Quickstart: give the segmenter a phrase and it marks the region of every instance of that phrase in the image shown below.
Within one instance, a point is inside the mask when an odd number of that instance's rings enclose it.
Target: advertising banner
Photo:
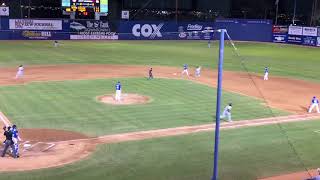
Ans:
[[[319,26],[317,31],[319,32],[317,33],[319,37],[320,35],[320,28]]]
[[[273,42],[276,43],[287,43],[288,41],[288,35],[284,34],[273,34]]]
[[[317,37],[309,36],[304,36],[302,39],[302,45],[312,46],[316,46],[317,42]]]
[[[320,37],[317,37],[317,46],[320,47]]]
[[[213,39],[213,33],[208,30],[213,30],[214,26],[214,22],[185,22],[179,23],[173,22],[151,21],[122,21],[118,31],[120,32],[119,37],[120,39],[152,40],[206,40]]]
[[[288,43],[297,44],[302,44],[302,36],[294,35],[288,35]]]
[[[88,40],[95,40],[106,39],[104,40],[111,39],[118,39],[118,35],[115,34],[117,33],[111,32],[109,24],[107,21],[87,20],[78,20],[70,22],[70,30],[71,32],[70,39],[81,40],[79,39]]]
[[[317,36],[317,28],[315,27],[303,27],[303,35],[306,36]]]
[[[288,29],[289,31],[288,26],[282,26],[274,25],[273,28],[273,33],[276,34],[288,34]]]
[[[22,31],[12,31],[11,34],[11,39],[18,40],[68,40],[69,38],[69,33],[64,33],[52,31],[37,31],[29,30],[26,30]]]
[[[300,26],[289,26],[289,33],[287,34],[292,35],[302,35],[303,33],[303,28]]]
[[[177,28],[178,34],[178,39],[187,40],[208,40],[213,39],[214,33],[209,31],[215,30],[214,29],[214,23],[206,22],[192,22],[188,23],[179,23]]]
[[[9,22],[9,29],[16,30],[62,30],[62,20],[44,20],[26,19],[10,19]]]
[[[9,16],[9,7],[0,7],[0,16]]]

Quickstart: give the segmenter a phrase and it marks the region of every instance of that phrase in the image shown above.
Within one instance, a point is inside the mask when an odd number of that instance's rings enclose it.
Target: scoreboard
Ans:
[[[108,12],[108,0],[62,0],[62,7],[68,12],[74,12],[81,13],[85,15],[89,13],[99,12],[106,13]]]

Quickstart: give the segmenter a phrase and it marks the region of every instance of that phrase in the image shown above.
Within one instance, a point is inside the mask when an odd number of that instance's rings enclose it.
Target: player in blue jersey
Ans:
[[[268,80],[269,70],[269,68],[267,67],[265,67],[264,72],[264,80]]]
[[[115,99],[116,101],[120,101],[121,99],[121,89],[122,89],[120,81],[118,81],[115,87],[116,88],[116,92]]]
[[[183,67],[182,75],[186,73],[188,77],[189,75],[188,68],[188,64],[184,64]]]
[[[16,156],[19,157],[19,142],[22,141],[19,135],[18,130],[16,125],[13,125],[11,130],[12,132],[12,140],[14,144],[14,149],[15,147],[14,151],[16,152]]]
[[[319,107],[319,100],[314,96],[311,101],[311,104],[308,111],[310,114],[312,112],[313,108],[316,108],[318,114],[319,112],[320,114]]]

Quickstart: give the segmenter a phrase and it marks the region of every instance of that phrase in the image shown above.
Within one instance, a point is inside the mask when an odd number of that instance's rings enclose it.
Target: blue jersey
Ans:
[[[186,64],[184,64],[183,68],[184,70],[188,69],[188,65]]]
[[[16,129],[12,129],[12,137],[14,138],[18,138],[19,134],[18,136],[18,130]]]
[[[312,100],[312,104],[319,104],[319,102],[317,98],[313,98]]]
[[[122,84],[118,83],[116,85],[116,90],[121,90],[121,85]]]
[[[268,73],[269,72],[269,68],[267,66],[265,69],[265,73]]]

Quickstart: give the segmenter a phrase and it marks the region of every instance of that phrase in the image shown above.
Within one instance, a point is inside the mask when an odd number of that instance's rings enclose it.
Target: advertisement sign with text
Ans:
[[[317,36],[317,28],[315,27],[303,27],[303,35],[306,36]]]
[[[287,34],[289,29],[288,26],[282,26],[274,25],[273,28],[273,33],[276,34]]]
[[[302,39],[302,45],[312,46],[316,46],[317,42],[317,37],[309,36],[304,36]]]
[[[273,42],[278,43],[287,43],[288,41],[288,35],[284,34],[273,34]]]
[[[301,44],[302,42],[302,36],[294,35],[288,35],[288,43],[297,44]]]
[[[11,39],[18,40],[68,40],[69,38],[69,34],[67,33],[63,33],[52,31],[37,31],[29,30],[25,30],[23,31],[12,31],[11,34]]]
[[[9,22],[9,29],[16,30],[62,30],[62,20],[44,20],[26,19],[10,19]]]
[[[74,39],[78,40],[83,39],[91,40],[110,39],[118,39],[118,36],[113,32],[111,32],[109,24],[107,21],[89,20],[76,20],[78,21],[74,21],[70,22],[70,30],[71,32],[70,39]]]
[[[319,46],[320,48],[320,37],[317,37],[317,46]]]
[[[291,35],[302,35],[303,33],[303,27],[299,26],[289,26],[289,30],[288,34]]]

